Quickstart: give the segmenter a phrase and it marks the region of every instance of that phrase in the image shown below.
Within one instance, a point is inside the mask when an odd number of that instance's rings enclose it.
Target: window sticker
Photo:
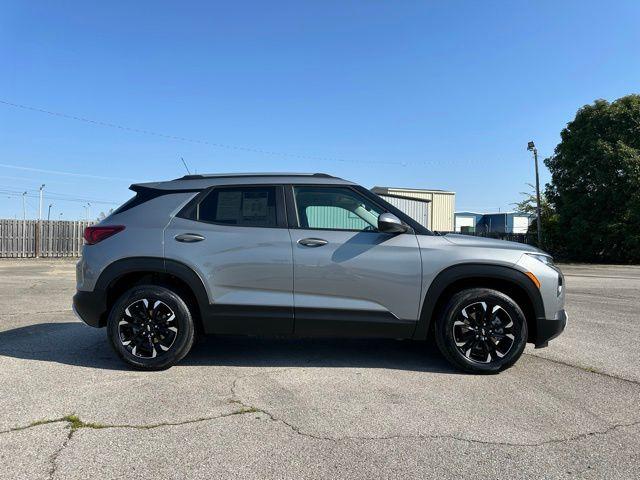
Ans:
[[[242,217],[266,217],[268,214],[268,192],[243,192],[242,211]]]
[[[216,219],[220,221],[231,220],[237,220],[241,208],[242,196],[242,192],[238,191],[220,191],[218,194],[217,208],[216,215]]]

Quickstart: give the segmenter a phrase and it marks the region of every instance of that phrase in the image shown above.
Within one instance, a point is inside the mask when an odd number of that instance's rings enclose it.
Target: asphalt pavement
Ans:
[[[177,366],[163,372],[130,371],[109,348],[104,330],[92,329],[77,321],[69,308],[74,289],[74,262],[67,260],[0,260],[0,474],[1,478],[228,478],[326,478],[337,479],[406,478],[640,478],[640,267],[566,265],[568,329],[546,349],[528,348],[516,366],[496,376],[476,376],[458,373],[447,364],[433,347],[413,341],[257,338],[220,337],[204,340]]]

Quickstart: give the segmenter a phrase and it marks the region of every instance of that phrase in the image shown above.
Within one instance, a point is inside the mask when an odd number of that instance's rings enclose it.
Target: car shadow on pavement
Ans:
[[[457,373],[430,343],[381,339],[290,338],[279,337],[206,337],[197,343],[187,357],[180,362],[180,366],[297,367],[334,367],[377,368],[444,373]],[[79,322],[37,323],[0,332],[0,356],[57,363],[77,366],[115,370],[126,370],[130,369],[115,355],[108,343],[104,329],[92,329]]]

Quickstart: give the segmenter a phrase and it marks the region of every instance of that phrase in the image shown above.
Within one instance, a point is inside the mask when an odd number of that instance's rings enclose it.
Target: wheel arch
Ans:
[[[420,317],[413,338],[421,340],[426,339],[432,330],[438,315],[446,305],[447,300],[455,293],[467,288],[491,288],[506,294],[514,299],[522,309],[525,315],[529,332],[529,342],[537,337],[537,318],[544,318],[544,306],[540,292],[530,279],[522,272],[509,266],[475,263],[468,263],[451,266],[445,269],[438,274],[431,283],[424,297]]]
[[[105,268],[98,278],[95,289],[104,292],[105,310],[100,319],[100,326],[106,325],[106,319],[112,306],[122,293],[134,286],[145,284],[157,285],[172,289],[183,296],[185,301],[193,308],[194,320],[198,329],[202,329],[202,316],[207,310],[209,302],[204,283],[198,274],[188,266],[180,262],[156,257],[134,257],[115,261]]]

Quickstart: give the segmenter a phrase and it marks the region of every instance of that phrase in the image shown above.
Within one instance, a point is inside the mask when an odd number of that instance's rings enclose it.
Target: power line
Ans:
[[[62,198],[69,198],[83,201],[99,203],[105,203],[112,204],[117,202],[115,202],[101,199],[97,199],[81,197],[74,195],[49,191],[47,191],[47,197],[49,198],[53,195]]]
[[[103,176],[64,171],[43,169],[36,168],[30,167],[26,167],[17,165],[7,164],[0,163],[0,167],[5,168],[27,171],[52,174],[78,177],[95,179],[102,180],[111,180],[131,182],[137,181],[129,178]]]
[[[25,177],[17,177],[5,175],[0,175],[0,179],[5,180],[14,180],[25,181],[32,184],[39,182],[33,178]],[[76,185],[76,183],[71,182],[67,182],[55,180],[47,180],[47,184],[64,185]]]
[[[26,201],[26,205],[30,208],[32,208],[35,212],[36,214],[37,212],[37,207],[33,206],[27,199]],[[28,198],[28,195],[27,196]]]
[[[273,151],[263,149],[212,142],[204,140],[157,132],[145,129],[130,127],[122,125],[59,112],[52,111],[41,108],[15,103],[0,99],[0,104],[35,112],[109,128],[143,134],[173,140],[210,146],[225,149],[237,151],[243,151],[267,155],[294,158],[305,160],[371,164],[391,165],[406,166],[413,162],[381,161],[361,160],[334,158],[311,155],[304,155]]]
[[[101,199],[89,198],[71,194],[56,192],[48,190],[46,192],[46,197],[49,198],[71,199],[76,200],[88,202],[102,203],[109,204],[114,204],[119,202]],[[16,193],[21,193],[22,191],[15,190],[15,185],[4,185],[0,184],[0,188],[6,189],[5,191]],[[26,188],[27,192],[33,191],[34,193],[39,190]]]
[[[72,197],[66,198],[62,196],[52,196],[48,193],[45,197],[53,200],[80,203],[85,203],[90,202],[95,204],[112,205],[117,205],[123,202],[106,201],[89,199]],[[1,189],[0,194],[4,195],[8,195],[14,197],[22,197],[22,192],[17,191],[13,190],[9,190]],[[34,193],[27,193],[26,198],[35,198],[39,199],[39,195]],[[61,195],[60,193],[55,195]]]

